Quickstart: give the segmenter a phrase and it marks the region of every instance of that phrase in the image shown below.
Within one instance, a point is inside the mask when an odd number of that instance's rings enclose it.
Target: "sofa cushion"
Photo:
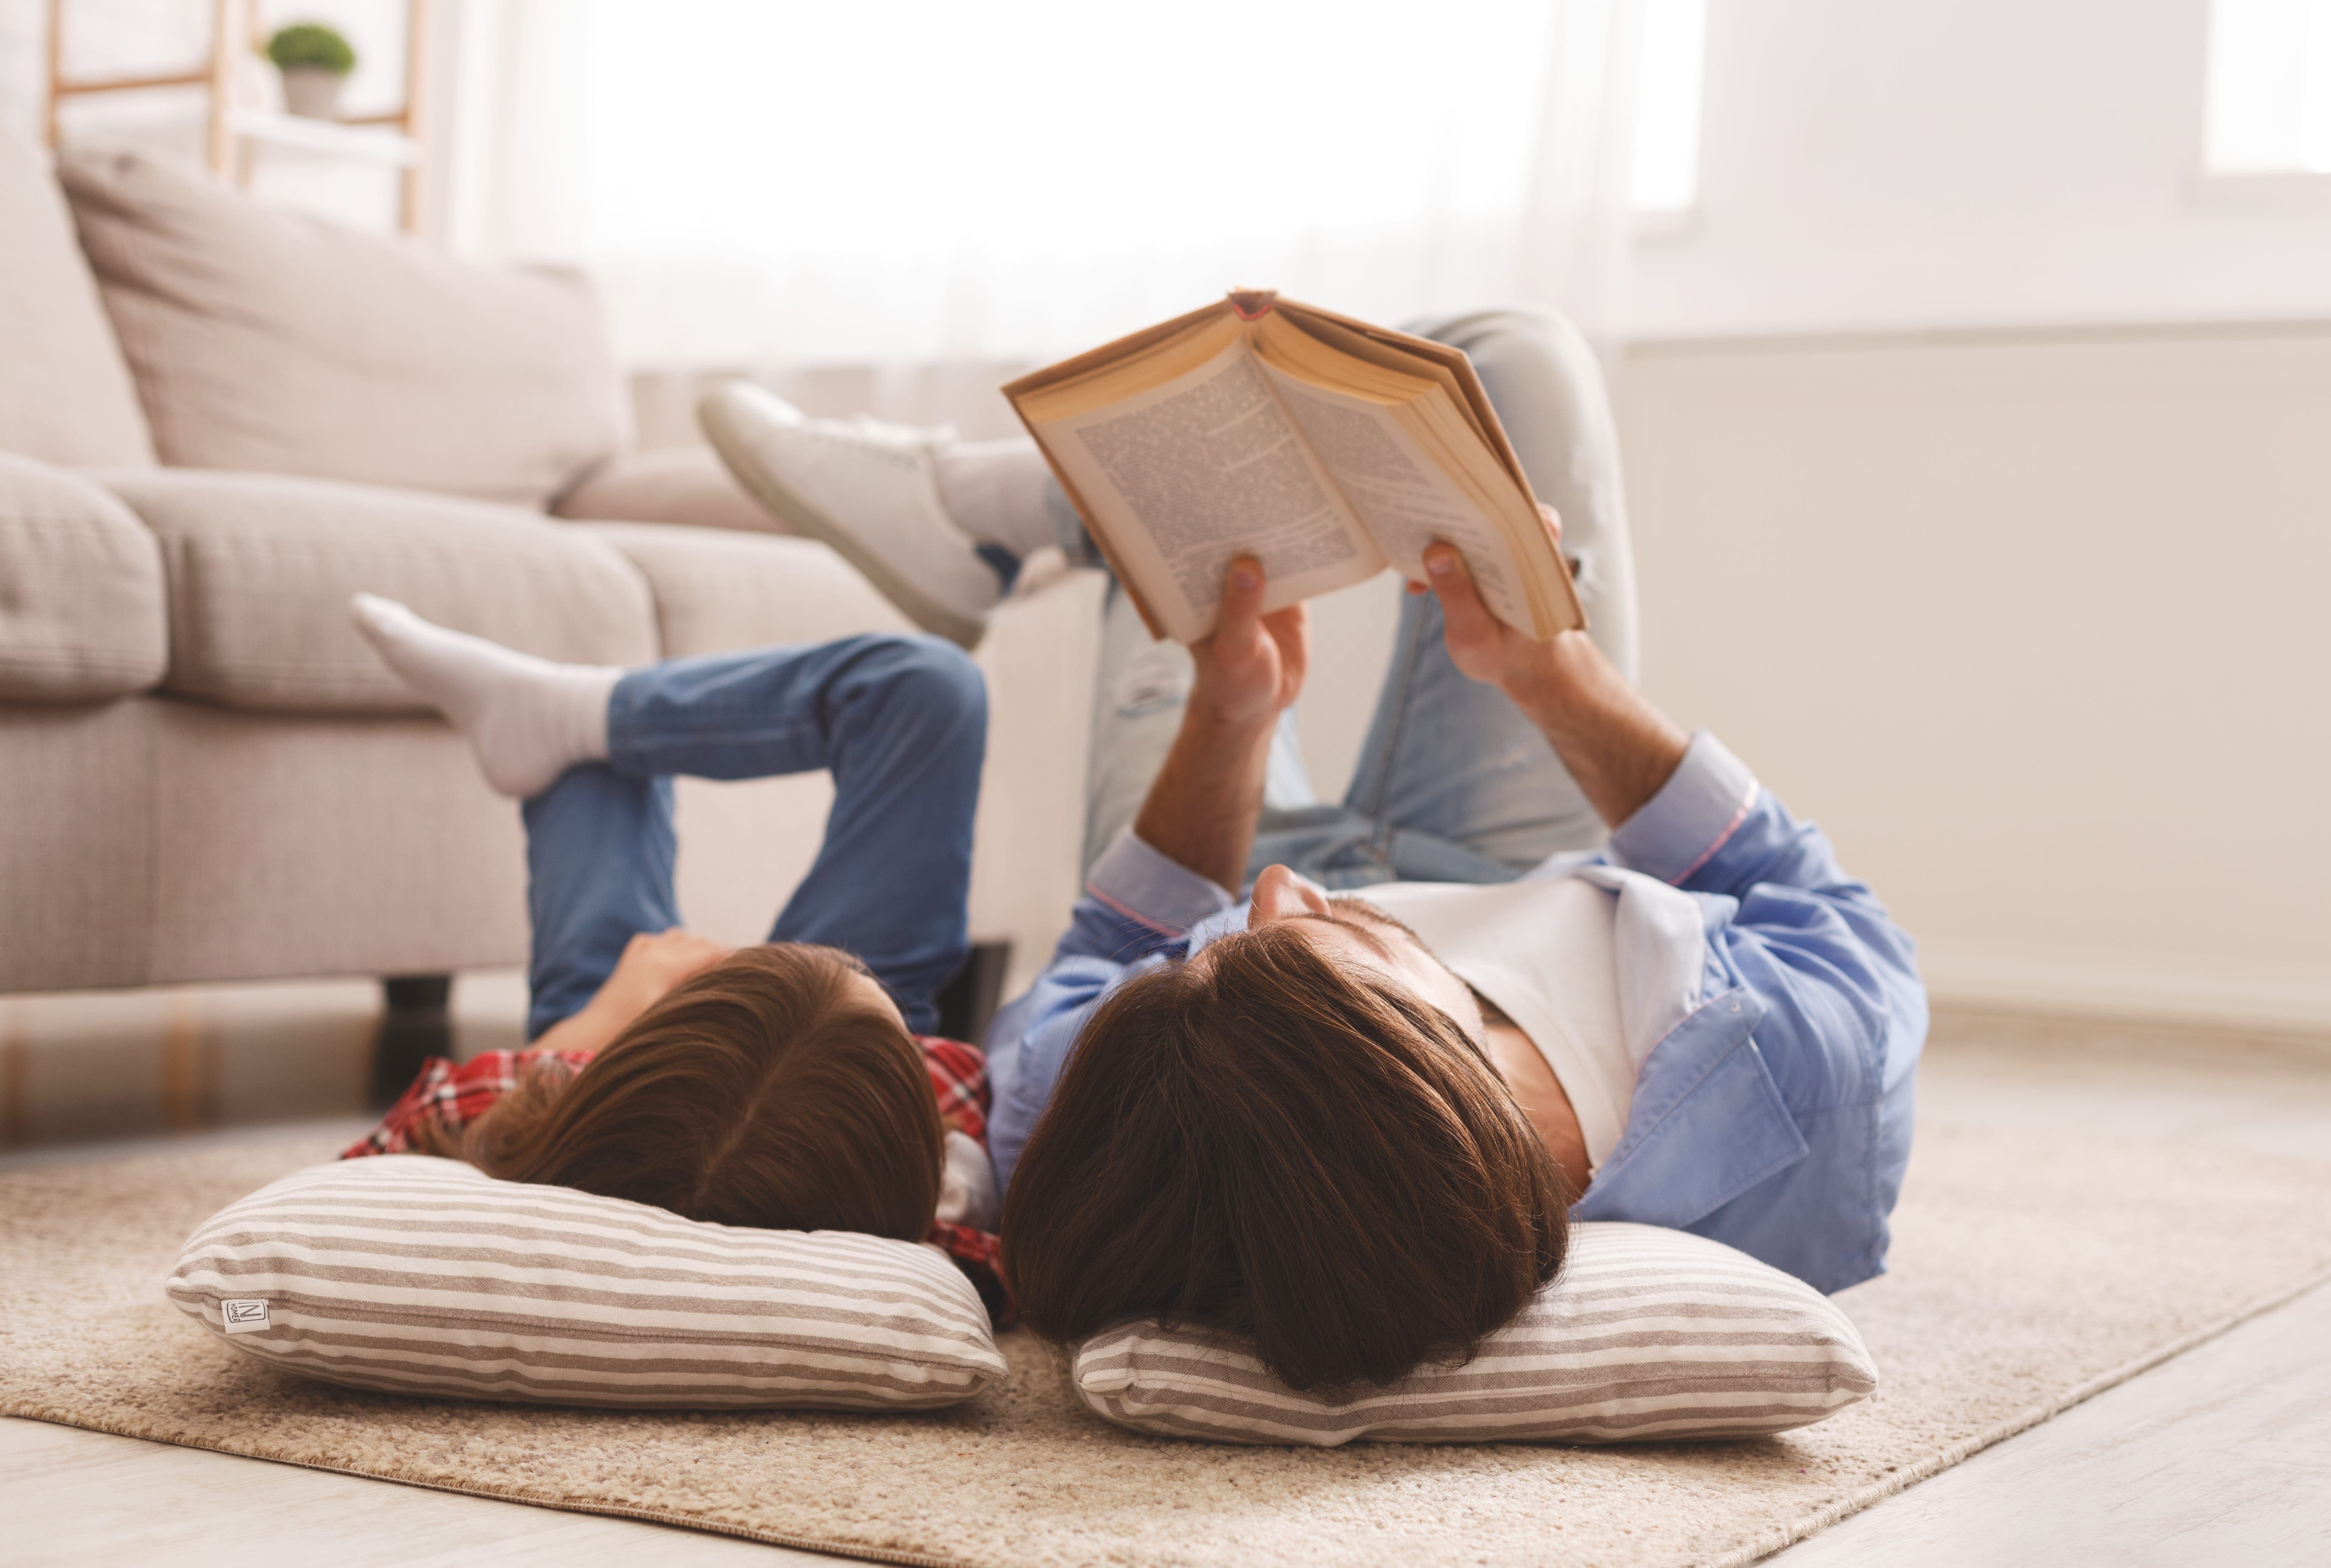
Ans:
[[[169,690],[245,708],[328,712],[421,711],[419,706],[355,630],[347,604],[359,590],[402,601],[428,619],[550,659],[632,666],[658,657],[653,605],[640,575],[608,544],[528,511],[446,498],[287,477],[154,470],[97,474],[159,537],[170,609]]]
[[[757,532],[785,533],[788,531],[735,480],[709,444],[621,454],[557,500],[552,509],[562,518],[668,524]]]
[[[61,464],[134,464],[152,461],[152,448],[129,375],[45,158],[5,126],[0,126],[0,449]]]
[[[149,688],[161,679],[167,653],[161,560],[156,539],[119,499],[81,478],[22,457],[0,452],[0,699],[18,701],[85,701],[110,698]]]
[[[814,541],[642,523],[573,524],[573,531],[604,540],[624,555],[647,580],[654,599],[662,648],[669,658],[876,632],[912,632],[916,627],[859,573],[827,546]]]
[[[67,148],[58,172],[164,461],[172,465],[303,475],[408,487],[539,507],[614,453],[623,436],[622,391],[592,290],[572,271],[478,266],[405,241],[267,209],[226,188],[136,152]]]

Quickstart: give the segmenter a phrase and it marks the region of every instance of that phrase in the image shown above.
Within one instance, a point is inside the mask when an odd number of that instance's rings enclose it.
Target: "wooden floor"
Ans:
[[[1787,1568],[1876,1563],[1909,1567],[2331,1563],[2331,1288],[2319,1288],[1768,1560]],[[413,1564],[479,1561],[576,1568],[630,1563],[820,1562],[827,1559],[664,1527],[446,1495],[19,1421],[0,1421],[0,1558],[14,1565],[195,1561],[235,1564]],[[1953,1124],[2052,1126],[2199,1138],[2264,1152],[2331,1157],[2331,1051],[2321,1043],[1961,1014],[1942,1017],[1920,1079],[1923,1112]],[[53,1144],[0,1155],[0,1166],[117,1154],[119,1144]]]

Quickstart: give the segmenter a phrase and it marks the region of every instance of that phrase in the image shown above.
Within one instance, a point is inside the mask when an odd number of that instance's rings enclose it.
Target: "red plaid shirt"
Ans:
[[[454,1130],[485,1114],[538,1061],[555,1059],[571,1073],[580,1071],[595,1053],[579,1050],[487,1051],[461,1065],[442,1058],[428,1058],[418,1078],[370,1134],[343,1152],[343,1159],[408,1152],[414,1130],[427,1120]],[[966,1134],[985,1149],[991,1096],[982,1051],[967,1043],[937,1037],[918,1037],[945,1128]],[[1001,1271],[998,1236],[957,1223],[936,1222],[925,1240],[943,1250],[971,1279],[999,1326],[1010,1323],[1014,1310]]]

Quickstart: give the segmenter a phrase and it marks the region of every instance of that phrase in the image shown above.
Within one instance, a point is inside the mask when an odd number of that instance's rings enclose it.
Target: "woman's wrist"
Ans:
[[[1504,685],[1508,696],[1550,743],[1594,807],[1615,829],[1655,794],[1679,764],[1690,738],[1621,676],[1583,632],[1565,632],[1543,646],[1544,652]]]
[[[1184,712],[1182,734],[1212,745],[1253,744],[1258,738],[1267,740],[1276,727],[1286,705],[1272,699],[1235,699],[1216,691],[1202,672],[1194,679]]]

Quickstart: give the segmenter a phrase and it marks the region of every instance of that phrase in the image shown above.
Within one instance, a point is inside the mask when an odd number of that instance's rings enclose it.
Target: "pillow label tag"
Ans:
[[[222,1301],[221,1306],[224,1332],[230,1335],[267,1331],[270,1326],[270,1303],[265,1299],[230,1299]]]

